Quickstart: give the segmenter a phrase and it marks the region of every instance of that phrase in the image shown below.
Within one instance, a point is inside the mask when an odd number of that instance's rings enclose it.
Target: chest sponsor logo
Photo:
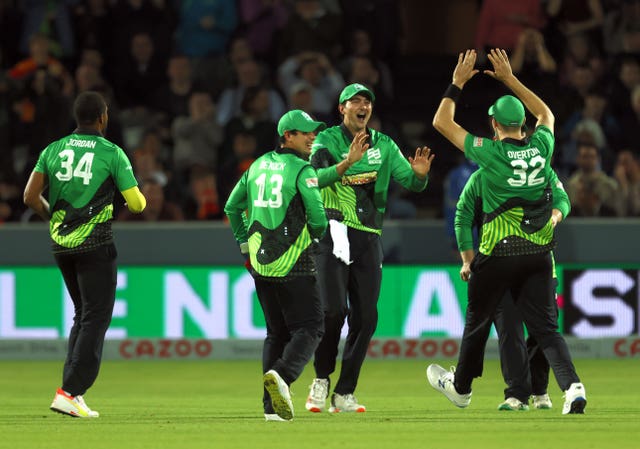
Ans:
[[[367,151],[367,153],[368,163],[378,165],[382,163],[382,157],[381,152],[379,148],[372,148]]]

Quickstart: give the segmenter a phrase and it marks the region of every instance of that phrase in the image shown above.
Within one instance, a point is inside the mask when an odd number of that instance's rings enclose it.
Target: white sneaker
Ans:
[[[315,378],[310,387],[310,391],[305,406],[308,411],[315,413],[320,413],[324,411],[326,406],[326,400],[328,396],[329,380],[325,379]]]
[[[533,395],[532,398],[533,407],[537,409],[551,409],[552,407],[552,403],[550,398],[548,394],[545,394],[541,395]]]
[[[264,413],[265,421],[275,421],[284,422],[289,421],[282,418],[278,415],[274,413],[272,414],[270,414]]]
[[[362,413],[366,411],[366,407],[364,405],[358,404],[357,400],[353,394],[348,394],[342,395],[334,393],[331,399],[331,406],[329,410],[331,413],[350,412]]]
[[[529,406],[518,399],[514,397],[509,397],[502,403],[498,407],[498,411],[529,411]]]
[[[439,365],[435,364],[428,365],[426,372],[429,383],[432,387],[446,396],[452,403],[458,407],[463,408],[467,407],[471,401],[471,393],[463,394],[459,394],[456,390],[454,384],[454,377],[455,369],[453,366],[449,372]]]
[[[583,383],[572,383],[568,390],[565,391],[565,401],[563,407],[562,414],[583,414],[587,403],[586,396],[586,392]]]
[[[99,413],[90,409],[85,402],[81,395],[73,396],[69,395],[59,387],[57,390],[50,408],[53,411],[75,417],[90,418],[95,418],[99,417]]]
[[[286,383],[275,370],[269,370],[264,374],[263,379],[264,386],[269,394],[270,396],[273,408],[277,415],[283,419],[288,421],[293,419],[294,413],[288,385]]]

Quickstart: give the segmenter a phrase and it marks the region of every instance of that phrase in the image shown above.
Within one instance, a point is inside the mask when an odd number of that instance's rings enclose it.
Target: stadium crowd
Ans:
[[[142,215],[129,214],[121,203],[115,212],[119,220],[167,221],[223,219],[222,206],[239,177],[257,157],[274,148],[277,142],[276,122],[288,109],[302,109],[331,125],[339,123],[336,98],[347,83],[360,82],[375,90],[376,104],[371,124],[405,143],[401,98],[396,97],[398,82],[394,74],[401,60],[402,10],[412,3],[389,0],[219,0],[215,2],[188,0],[0,0],[0,223],[38,220],[22,203],[22,190],[42,148],[73,130],[71,106],[78,93],[90,90],[101,92],[108,100],[110,120],[106,137],[122,147],[129,156],[148,204]],[[498,47],[508,49],[516,75],[548,101],[555,114],[557,126],[554,167],[564,182],[573,206],[572,217],[640,217],[640,146],[636,133],[640,126],[640,0],[479,0],[475,45],[481,62],[487,48]],[[443,194],[430,214],[392,185],[388,213],[393,218],[449,215],[474,166],[437,158],[433,171],[441,172]],[[471,132],[488,133],[486,106],[492,102],[481,95],[463,99],[471,112]],[[434,87],[422,83],[414,87],[414,96]],[[435,108],[419,117],[428,127]],[[483,90],[495,96],[495,87]]]

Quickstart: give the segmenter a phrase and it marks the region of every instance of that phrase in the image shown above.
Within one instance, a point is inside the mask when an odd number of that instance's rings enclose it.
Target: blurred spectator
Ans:
[[[561,146],[556,142],[557,153],[555,162],[560,173],[564,176],[574,171],[576,167],[576,162],[579,158],[579,150],[582,145],[591,145],[598,149],[598,167],[602,169],[602,155],[604,154],[607,165],[610,169],[613,160],[607,147],[606,137],[599,124],[591,119],[583,119],[574,126],[569,136],[559,135],[565,138],[562,142]]]
[[[528,28],[522,32],[518,40],[517,46],[514,50],[510,58],[512,70],[524,84],[528,86],[546,101],[551,101],[556,92],[557,80],[556,76],[557,70],[557,65],[555,60],[547,48],[543,34],[539,31],[534,29]]]
[[[218,102],[217,117],[218,122],[221,126],[225,126],[231,119],[241,114],[241,104],[244,97],[245,90],[250,87],[255,87],[263,83],[263,72],[261,66],[254,60],[246,60],[239,63],[236,68],[237,86],[225,89],[222,93]],[[269,88],[269,118],[276,123],[286,110],[282,99],[276,90]]]
[[[80,49],[87,48],[91,48],[97,50],[101,58],[110,56],[110,50],[112,43],[110,39],[112,32],[113,20],[107,0],[86,0],[78,3],[74,10],[74,15],[73,20],[75,31],[76,46]]]
[[[608,101],[606,93],[603,88],[593,87],[584,95],[583,106],[580,110],[575,111],[564,123],[561,129],[560,136],[565,139],[572,135],[577,124],[586,119],[594,120],[597,123],[604,134],[607,147],[615,151],[620,148],[622,140],[622,134],[620,124],[611,113],[608,107]],[[611,168],[612,164],[608,164],[608,168]]]
[[[236,2],[232,0],[202,1],[191,0],[180,2],[178,27],[175,34],[176,49],[191,59],[196,81],[204,83],[211,91],[213,95],[217,95],[223,87],[216,85],[220,78],[220,65],[224,61],[229,42],[237,24],[237,17]]]
[[[458,249],[454,226],[457,203],[466,183],[470,177],[478,168],[476,164],[462,156],[458,156],[458,165],[447,174],[444,183],[443,214],[445,221],[445,225],[446,235],[449,241],[451,250],[456,257],[458,254]],[[478,236],[474,234],[474,239]]]
[[[51,75],[51,66],[48,70],[46,66],[38,68],[23,79],[25,83],[19,102],[15,104],[20,118],[18,125],[23,143],[27,145],[26,161],[21,181],[26,182],[40,152],[51,142],[60,138],[72,128],[71,106],[72,98],[63,93],[60,77]]]
[[[276,37],[282,27],[286,24],[289,14],[284,0],[238,0],[238,7],[241,24],[240,28],[242,32],[246,37],[251,48],[256,56],[262,60],[268,61],[272,66],[275,65],[276,59],[275,49]]]
[[[345,86],[344,79],[331,63],[325,54],[317,52],[304,51],[288,58],[280,65],[278,71],[280,88],[286,93],[289,87],[301,81],[307,82],[311,89],[312,105],[311,110],[305,110],[315,115],[317,119],[324,121],[332,116],[339,93]]]
[[[192,69],[190,61],[186,56],[177,54],[172,56],[169,60],[167,67],[167,78],[152,96],[152,104],[154,108],[162,113],[161,122],[169,127],[178,116],[189,116],[189,104],[190,98],[194,90],[194,84],[192,78]]]
[[[557,123],[563,123],[575,112],[582,108],[587,94],[593,89],[597,82],[594,71],[589,65],[579,65],[572,67],[568,80],[568,84],[558,89],[558,93],[551,101],[552,107]]]
[[[640,129],[640,85],[636,85],[630,93],[631,101],[630,99],[632,113],[621,117],[621,124],[623,135],[624,147],[637,148],[640,146],[636,132]]]
[[[595,182],[583,179],[579,179],[574,184],[574,195],[571,199],[571,217],[588,217],[592,218],[599,217],[617,217],[616,211],[603,200],[602,196],[598,190]]]
[[[341,16],[328,11],[319,0],[293,0],[293,10],[281,32],[279,43],[278,60],[283,61],[289,57],[305,51],[322,52],[334,60],[342,53],[341,40],[343,27]]]
[[[219,161],[219,148],[223,140],[223,131],[215,119],[215,106],[208,92],[194,92],[190,95],[188,104],[189,114],[185,116],[178,116],[172,123],[172,134],[174,142],[173,155],[173,168],[180,176],[180,180],[186,184],[190,170],[194,166],[201,166],[213,171],[217,168]]]
[[[606,14],[603,27],[604,48],[608,54],[617,55],[624,53],[635,53],[640,52],[640,1],[636,0],[621,0],[621,4],[617,7],[612,9]]]
[[[224,129],[225,141],[225,154],[231,153],[236,134],[243,134],[250,133],[255,139],[256,146],[257,150],[256,155],[258,156],[274,149],[275,148],[277,131],[276,124],[271,118],[269,112],[269,89],[263,86],[250,87],[246,89],[241,105],[241,114],[228,122]]]
[[[75,54],[75,42],[72,25],[71,16],[72,16],[71,7],[80,0],[59,0],[54,2],[47,0],[21,0],[21,4],[24,14],[22,28],[22,35],[20,45],[21,51],[26,54],[29,50],[30,40],[33,35],[39,33],[49,38],[51,54],[59,58],[72,58]]]
[[[635,155],[629,150],[623,150],[618,155],[614,172],[614,176],[618,183],[621,200],[621,212],[622,216],[640,216],[640,163]]]
[[[600,0],[546,0],[546,12],[550,22],[549,27],[552,31],[549,37],[551,41],[560,44],[567,39],[577,34],[581,34],[587,36],[595,45],[597,49],[602,49],[602,28],[604,20],[604,12]]]
[[[176,35],[177,48],[181,53],[194,58],[203,58],[219,56],[224,54],[229,40],[236,27],[237,20],[236,1],[230,0],[204,1],[186,0],[181,2],[179,13],[179,20]]]
[[[24,204],[22,198],[22,189],[15,182],[0,175],[0,223],[20,221],[20,219],[25,210]]]
[[[45,69],[48,73],[49,77],[55,78],[59,84],[59,88],[63,94],[70,96],[73,92],[73,81],[69,73],[61,62],[52,56],[50,50],[50,42],[49,38],[42,34],[34,34],[29,41],[29,56],[20,61],[10,68],[8,73],[10,78],[20,81],[24,80],[31,76],[36,70]]]
[[[399,53],[399,40],[402,36],[402,30],[400,16],[400,3],[396,0],[340,0],[343,14],[343,23],[348,25],[347,30],[355,25],[359,29],[367,35],[369,49],[365,54],[357,51],[350,51],[355,55],[365,55],[371,57],[375,60],[393,61]],[[348,49],[357,37],[347,33],[345,45]]]
[[[118,69],[119,74],[116,93],[116,97],[121,108],[125,109],[132,108],[146,108],[152,105],[153,96],[166,80],[165,76],[166,70],[164,58],[156,52],[151,35],[146,32],[138,32],[132,36],[129,51],[129,61]]]
[[[639,56],[628,55],[623,57],[619,62],[616,76],[611,85],[611,90],[609,96],[614,115],[622,120],[626,117],[634,116],[634,112],[631,106],[631,94],[634,88],[640,84],[640,63]]]
[[[173,39],[176,13],[171,9],[171,0],[116,0],[111,9],[110,37],[109,53],[105,55],[109,66],[117,70],[130,63],[129,57],[131,50],[131,42],[134,36],[141,33],[145,33],[150,36],[156,53],[166,64],[166,58],[171,52],[173,45]],[[110,78],[111,83],[117,84],[117,78]],[[112,72],[108,77],[117,76],[117,71]]]
[[[572,205],[572,215],[579,216],[610,216],[619,214],[620,208],[619,190],[616,180],[606,175],[601,168],[599,151],[596,146],[588,143],[579,143],[576,162],[577,169],[568,180],[566,190]]]
[[[253,134],[245,131],[236,133],[233,139],[232,146],[232,154],[226,157],[225,161],[218,170],[218,185],[221,198],[227,198],[235,185],[242,175],[256,158],[258,151],[256,140]]]
[[[118,221],[145,221],[149,222],[170,221],[184,221],[184,215],[180,206],[166,199],[163,184],[154,178],[147,178],[142,180],[141,186],[140,190],[147,200],[147,204],[142,213],[138,214],[131,213],[127,208],[123,209],[118,215]]]
[[[152,179],[164,187],[168,186],[169,179],[161,162],[152,152],[141,148],[134,151],[132,159],[131,159],[134,172],[140,184],[145,180],[150,180]]]
[[[560,84],[570,84],[570,79],[576,66],[587,66],[592,70],[595,80],[599,81],[602,79],[606,69],[604,60],[600,51],[591,39],[586,35],[579,32],[568,37],[562,53],[562,61],[560,65],[559,76],[559,80]]]
[[[375,92],[376,98],[376,108],[380,114],[384,116],[392,113],[393,99],[393,90],[384,90],[381,75],[374,63],[369,57],[363,56],[351,57],[351,63],[345,77],[347,84],[357,83],[364,84]]]
[[[298,81],[298,82],[291,84],[288,93],[287,109],[299,109],[307,112],[319,120],[319,119],[313,111],[313,107],[312,88],[310,84],[305,81]]]
[[[377,98],[379,92],[383,92],[391,99],[394,94],[393,90],[394,82],[392,74],[388,64],[374,54],[372,38],[369,32],[362,29],[354,29],[349,35],[346,45],[346,54],[341,60],[337,67],[343,75],[350,72],[352,65],[352,60],[357,57],[367,57],[372,63],[379,75],[378,89],[375,90]]]
[[[226,89],[232,87],[237,80],[237,75],[240,65],[247,61],[255,61],[254,54],[246,38],[238,34],[230,40],[227,53],[223,56],[216,58],[214,63],[206,70],[195,70],[194,82],[207,90],[212,94],[212,98],[219,98],[220,94]],[[270,68],[258,64],[263,74],[270,72]]]
[[[476,32],[474,48],[478,51],[479,60],[482,64],[486,58],[486,50],[492,48],[502,48],[509,52],[516,48],[519,37],[524,30],[530,28],[540,30],[544,22],[544,17],[539,0],[522,0],[518,1],[506,0],[484,0],[482,3]]]
[[[218,194],[216,175],[211,171],[203,167],[194,167],[191,171],[189,182],[189,195],[186,201],[185,208],[185,215],[187,220],[219,220],[223,218],[223,210],[220,203],[220,198]]]

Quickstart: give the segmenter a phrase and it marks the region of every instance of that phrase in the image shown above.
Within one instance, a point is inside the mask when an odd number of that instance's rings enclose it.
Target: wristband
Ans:
[[[462,90],[458,87],[453,84],[450,84],[445,91],[443,95],[443,98],[448,98],[452,99],[455,104],[458,100],[461,94]]]

